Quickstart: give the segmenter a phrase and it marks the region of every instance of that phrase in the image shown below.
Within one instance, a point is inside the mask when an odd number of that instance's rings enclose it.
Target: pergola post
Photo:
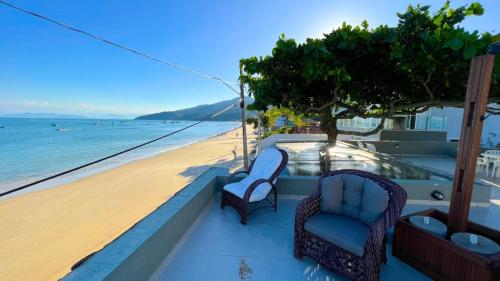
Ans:
[[[477,160],[480,150],[480,145],[482,129],[488,100],[488,96],[491,82],[495,57],[494,53],[485,55],[474,57],[471,62],[465,102],[461,133],[456,164],[452,193],[449,212],[448,227],[448,232],[463,232],[467,229],[469,213],[475,175]]]

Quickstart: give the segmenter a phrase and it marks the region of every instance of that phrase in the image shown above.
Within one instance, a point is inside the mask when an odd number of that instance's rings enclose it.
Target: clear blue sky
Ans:
[[[124,45],[146,52],[157,57],[229,80],[236,81],[238,74],[238,63],[240,58],[268,54],[281,33],[302,42],[308,37],[318,37],[345,21],[351,24],[358,24],[366,18],[371,26],[382,24],[396,25],[396,12],[404,11],[409,3],[433,3],[435,9],[445,1],[335,1],[331,0],[301,1],[280,0],[238,1],[195,1],[191,0],[177,1],[96,0],[78,1],[56,0],[45,1],[25,0],[8,0],[13,4],[45,15]],[[188,74],[125,52],[0,5],[0,113],[27,112],[48,112],[82,114],[138,114],[169,110],[233,98],[237,95],[218,83]],[[468,18],[464,25],[468,30],[494,31],[500,27],[500,0],[481,1],[486,10],[484,16]],[[452,6],[463,4],[471,1],[453,1]]]

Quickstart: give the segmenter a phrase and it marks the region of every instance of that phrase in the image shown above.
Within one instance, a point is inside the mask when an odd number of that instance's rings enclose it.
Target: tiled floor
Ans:
[[[294,200],[278,200],[278,210],[275,214],[271,209],[260,210],[251,215],[246,226],[240,224],[238,214],[230,207],[226,207],[223,211],[218,204],[219,200],[217,196],[187,234],[184,241],[180,242],[170,261],[158,276],[158,280],[192,281],[205,280],[215,281],[232,280],[285,280],[289,281],[298,280],[346,280],[346,278],[337,276],[310,259],[298,260],[293,257],[293,241],[295,209],[298,201]],[[391,247],[388,243],[388,264],[382,267],[381,280],[429,280],[426,276],[390,255]],[[419,208],[414,206],[411,211]]]

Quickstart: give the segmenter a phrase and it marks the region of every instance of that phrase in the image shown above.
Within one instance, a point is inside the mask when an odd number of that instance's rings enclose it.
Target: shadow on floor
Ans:
[[[231,157],[228,159],[223,159],[217,160],[217,158],[213,159],[214,160],[209,160],[210,162],[216,160],[216,162],[195,166],[191,166],[187,168],[183,171],[178,174],[190,180],[193,180],[209,169],[213,167],[234,168],[238,166],[243,160],[243,156],[238,156],[235,158],[230,154],[227,155],[224,155],[218,158],[226,158]]]

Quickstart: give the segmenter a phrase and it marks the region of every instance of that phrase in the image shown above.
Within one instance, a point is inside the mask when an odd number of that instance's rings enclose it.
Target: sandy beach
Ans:
[[[0,280],[57,280],[69,272],[72,265],[89,254],[102,248],[169,198],[176,192],[212,166],[226,167],[232,170],[239,168],[242,162],[241,128],[198,143],[165,152],[150,158],[138,160],[110,170],[79,179],[73,182],[55,187],[36,191],[0,201]],[[237,151],[236,161],[233,150]],[[254,135],[250,133],[250,141]]]

